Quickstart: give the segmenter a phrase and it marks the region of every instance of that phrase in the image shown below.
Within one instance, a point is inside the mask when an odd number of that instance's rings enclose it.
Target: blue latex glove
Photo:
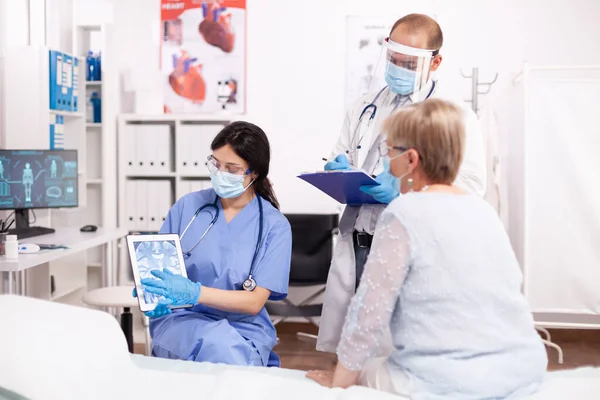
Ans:
[[[388,171],[385,171],[376,177],[375,181],[379,183],[379,185],[371,185],[361,186],[360,190],[367,194],[369,194],[382,204],[389,204],[394,199],[399,196],[399,180]]]
[[[144,313],[147,317],[152,318],[158,318],[170,314],[172,312],[169,306],[172,301],[164,299],[158,302],[154,310],[145,312]],[[137,298],[137,291],[135,287],[134,288],[132,294],[134,298]]]
[[[352,168],[348,159],[345,154],[339,154],[335,159],[326,163],[324,167],[325,171],[344,170],[349,170]]]
[[[194,305],[197,303],[201,290],[201,284],[197,282],[193,282],[187,278],[180,275],[175,275],[168,269],[164,267],[163,271],[157,270],[152,270],[150,274],[159,279],[147,278],[142,279],[141,282],[144,286],[144,290],[156,295],[162,296],[174,306]]]

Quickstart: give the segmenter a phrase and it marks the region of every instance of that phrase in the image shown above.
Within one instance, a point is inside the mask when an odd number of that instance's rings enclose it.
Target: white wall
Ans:
[[[488,79],[497,71],[502,77],[494,89],[495,93],[504,93],[510,83],[509,75],[518,72],[526,59],[531,63],[576,64],[600,62],[598,53],[594,51],[596,38],[600,36],[600,27],[594,19],[600,12],[600,3],[587,0],[507,0],[503,1],[457,0],[446,2],[431,0],[408,1],[386,0],[372,0],[367,10],[362,0],[323,0],[319,2],[318,11],[302,2],[287,0],[248,0],[248,51],[247,66],[248,90],[246,119],[259,125],[268,133],[273,149],[271,175],[284,212],[335,212],[337,205],[295,177],[299,172],[322,168],[322,157],[327,156],[340,128],[344,112],[345,42],[345,16],[350,15],[384,15],[393,20],[408,12],[423,12],[437,15],[445,34],[444,65],[438,76],[469,97],[469,83],[458,75],[460,67],[480,66],[482,79]],[[157,33],[159,17],[159,0],[118,0],[114,8],[114,21],[122,36],[122,72],[125,77],[125,90],[139,90],[137,110],[153,112],[161,109],[160,83],[153,78],[157,75],[159,37]],[[130,106],[122,111],[133,111],[134,103],[124,103]],[[507,115],[504,126],[510,126],[510,119]],[[501,104],[511,100],[505,97],[500,99]]]
[[[27,0],[0,0],[0,58],[7,48],[11,47],[27,45],[29,40],[29,29]],[[7,140],[4,130],[0,128],[0,148],[4,148]],[[6,100],[4,94],[2,85],[0,82],[0,109],[2,109],[3,105]],[[0,218],[6,218],[8,212],[0,211]],[[0,125],[4,124],[2,118],[2,114],[0,111]]]
[[[362,0],[321,0],[318,12],[300,3],[289,0],[248,0],[247,119],[261,126],[269,135],[273,149],[271,176],[284,212],[333,212],[338,208],[335,203],[295,177],[298,173],[323,167],[321,158],[327,155],[339,131],[344,113],[345,43],[345,16],[352,15],[390,16],[391,21],[409,12],[423,12],[436,15],[445,33],[444,62],[439,75],[449,85],[469,96],[469,82],[459,76],[459,67],[481,66],[481,79],[487,79],[498,71],[502,76],[492,91],[502,94],[498,100],[501,108],[506,109],[511,78],[526,60],[534,64],[583,64],[600,63],[600,54],[594,51],[596,38],[600,36],[600,27],[594,19],[600,12],[600,3],[588,0],[507,0],[503,1],[459,0],[448,2],[433,0],[372,0],[366,10]],[[113,21],[121,40],[118,50],[123,93],[122,111],[158,112],[162,108],[160,84],[158,80],[159,18],[159,0],[46,0],[46,38],[49,46],[65,51],[71,51],[72,22],[87,24]],[[0,52],[5,46],[26,44],[28,39],[27,0],[0,0]],[[504,115],[503,133],[516,130],[510,126],[510,115]],[[505,149],[511,147],[507,135],[501,143]],[[33,0],[31,8],[40,7],[41,0]]]
[[[7,46],[18,46],[27,45],[28,41],[29,22],[28,21],[27,0],[0,0],[0,54]]]
[[[521,125],[514,108],[520,92],[513,87],[512,79],[526,60],[533,64],[600,64],[597,41],[600,33],[597,17],[600,13],[600,2],[591,0],[451,0],[371,0],[366,8],[363,0],[322,0],[317,4],[287,0],[248,0],[247,119],[261,126],[268,133],[273,149],[271,175],[284,212],[336,212],[336,204],[295,178],[299,172],[322,168],[321,157],[327,156],[338,134],[344,114],[345,44],[345,16],[350,15],[389,16],[390,22],[411,11],[435,14],[445,33],[444,64],[438,76],[469,97],[469,82],[459,76],[459,68],[481,67],[481,79],[489,79],[496,71],[502,75],[492,91],[501,121],[501,145],[511,187],[511,226],[518,225],[520,172],[519,152]],[[114,57],[119,59],[123,96],[119,101],[122,112],[131,112],[137,107],[140,111],[155,112],[162,109],[160,85],[158,81],[159,39],[159,0],[46,0],[46,40],[49,47],[71,52],[73,23],[86,24],[113,23],[119,40],[119,49],[113,49]],[[33,37],[29,35],[27,0],[0,0],[0,53],[8,46],[26,45],[29,40],[40,42],[40,30],[33,29]],[[41,0],[32,0],[35,21],[39,21]]]
[[[63,52],[72,53],[73,35],[73,14],[74,0],[45,0],[46,8],[46,45],[50,48]]]
[[[247,112],[246,119],[261,126],[268,134],[273,148],[271,175],[284,212],[336,212],[337,204],[295,177],[298,173],[322,168],[321,158],[327,156],[339,132],[345,110],[345,19],[347,15],[389,16],[391,22],[407,13],[420,12],[436,16],[444,32],[445,44],[442,50],[444,61],[438,77],[470,99],[470,82],[459,75],[460,68],[480,67],[480,79],[491,79],[497,71],[501,75],[487,99],[482,97],[482,103],[493,98],[500,120],[500,142],[507,178],[515,190],[510,191],[511,233],[519,254],[520,196],[521,170],[519,149],[522,129],[519,113],[515,109],[521,96],[511,80],[521,69],[524,61],[536,64],[600,64],[600,55],[596,50],[600,29],[595,17],[600,14],[600,2],[588,0],[506,0],[500,1],[478,0],[371,0],[366,8],[363,0],[321,0],[317,5],[289,0],[248,0]],[[154,77],[158,75],[159,43],[159,0],[112,0],[115,26],[120,37],[120,72],[123,77],[122,111],[156,112],[162,108],[160,84]],[[98,3],[102,0],[74,0],[86,3]],[[94,12],[84,17],[89,19],[102,13]]]

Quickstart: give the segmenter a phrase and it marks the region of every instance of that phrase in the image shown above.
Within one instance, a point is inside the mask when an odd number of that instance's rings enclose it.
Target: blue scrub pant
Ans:
[[[243,366],[263,366],[262,359],[258,351],[251,341],[242,337],[238,331],[225,319],[215,321],[199,313],[193,312],[185,312],[171,314],[153,322],[151,331],[152,339],[152,352],[155,357],[202,362],[220,363]]]

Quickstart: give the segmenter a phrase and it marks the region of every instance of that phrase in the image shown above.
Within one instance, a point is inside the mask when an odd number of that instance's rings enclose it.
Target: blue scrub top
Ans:
[[[184,257],[188,278],[205,286],[227,290],[242,290],[242,284],[248,277],[258,238],[259,222],[259,211],[258,201],[256,197],[227,224],[221,203],[217,202],[220,217],[188,257]],[[287,297],[291,258],[292,238],[290,224],[281,212],[274,207],[266,200],[261,198],[263,207],[263,238],[256,260],[253,277],[258,285],[271,291],[270,300],[281,300]],[[259,352],[262,364],[266,366],[271,352],[277,341],[275,329],[265,308],[256,315],[249,315],[222,311],[202,305],[197,305],[190,309],[174,311],[171,315],[151,321],[151,330],[157,332],[157,324],[164,324],[165,320],[184,317],[183,313],[202,313],[202,320],[221,323],[225,320],[244,338],[250,341]],[[198,208],[208,203],[214,203],[216,195],[213,189],[199,191],[183,196],[171,209],[159,233],[181,234]],[[199,214],[182,239],[181,246],[184,252],[193,247],[209,225],[213,217],[214,209],[209,206]],[[197,328],[193,332],[169,332],[168,342],[186,340],[190,341],[203,340],[193,336],[202,335],[211,335],[210,329]],[[173,344],[169,347],[182,347],[185,343]],[[163,335],[167,334],[165,329],[158,329]],[[161,342],[167,341],[165,337],[156,339]],[[189,315],[189,317],[200,317],[200,315]]]

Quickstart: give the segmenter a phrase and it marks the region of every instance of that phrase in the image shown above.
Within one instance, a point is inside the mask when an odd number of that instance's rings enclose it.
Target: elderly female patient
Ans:
[[[378,223],[372,250],[362,280],[349,308],[338,350],[338,364],[334,373],[311,371],[307,375],[321,384],[342,387],[361,384],[414,399],[481,399],[516,398],[534,393],[543,381],[547,364],[546,351],[535,329],[528,304],[521,292],[521,271],[501,222],[493,209],[478,196],[470,195],[453,186],[463,156],[464,132],[459,108],[451,103],[432,99],[408,107],[389,117],[384,126],[388,141],[381,143],[380,154],[386,157],[386,166],[399,181],[401,195],[388,206]],[[387,359],[371,359],[387,329],[391,329],[394,350]]]

